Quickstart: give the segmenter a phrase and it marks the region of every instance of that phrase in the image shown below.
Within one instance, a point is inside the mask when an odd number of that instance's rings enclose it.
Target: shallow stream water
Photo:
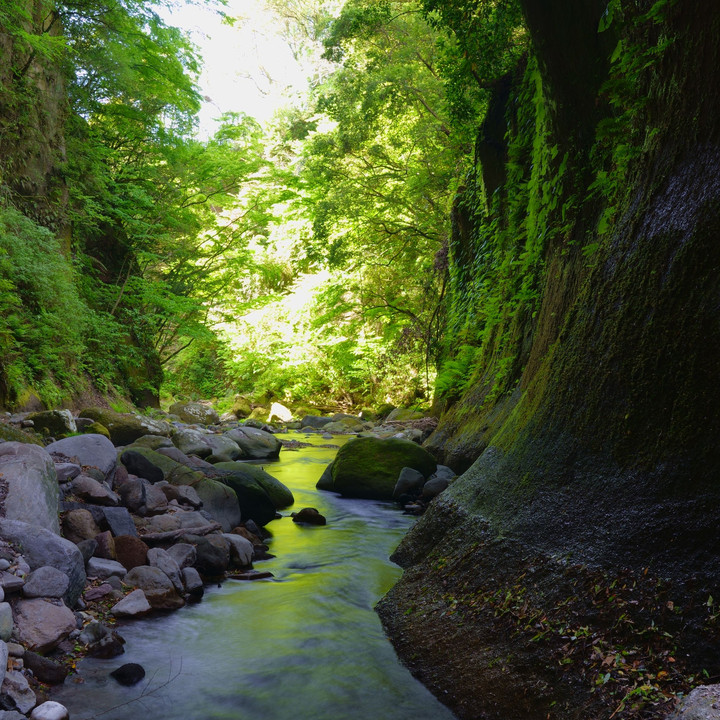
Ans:
[[[256,569],[272,571],[274,579],[249,582],[229,579],[220,586],[207,588],[203,601],[167,615],[120,623],[118,629],[127,642],[125,654],[110,660],[85,659],[78,664],[78,683],[71,678],[52,697],[68,707],[72,720],[136,720],[143,717],[162,720],[451,720],[454,716],[400,665],[372,607],[399,577],[400,570],[387,559],[413,520],[388,503],[343,499],[314,487],[335,449],[317,447],[282,451],[278,462],[262,464],[265,469],[292,489],[296,504],[267,526],[274,533],[269,545],[276,559],[255,563]],[[145,680],[131,689],[118,685],[107,673],[126,662],[139,662],[147,672]],[[314,506],[329,520],[326,527],[302,527],[290,521],[291,510]],[[344,438],[329,441],[292,434],[284,438],[320,443],[342,443]]]

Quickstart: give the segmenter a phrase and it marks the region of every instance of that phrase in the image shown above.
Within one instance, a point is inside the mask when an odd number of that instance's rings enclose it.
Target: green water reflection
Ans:
[[[79,666],[83,684],[67,684],[53,697],[69,707],[73,720],[95,717],[123,720],[146,714],[156,720],[240,720],[341,719],[444,720],[454,717],[400,666],[372,608],[401,572],[386,559],[412,521],[388,504],[343,499],[315,490],[315,483],[336,450],[315,447],[294,452],[283,450],[280,461],[263,466],[293,490],[296,505],[282,514],[289,516],[271,523],[271,550],[278,557],[255,566],[273,572],[274,579],[250,583],[232,580],[208,591],[202,603],[159,618],[126,623],[119,629],[127,641],[126,654],[112,660],[85,660]],[[148,672],[145,685],[122,689],[106,673],[125,662],[140,662]],[[301,527],[290,521],[290,510],[314,506],[329,519],[326,527]],[[314,444],[329,442],[314,437]]]

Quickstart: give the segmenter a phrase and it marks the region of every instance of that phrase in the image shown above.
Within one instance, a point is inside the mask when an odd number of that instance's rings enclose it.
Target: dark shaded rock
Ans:
[[[115,506],[119,504],[120,500],[119,496],[107,487],[104,483],[100,482],[88,474],[83,473],[72,480],[70,484],[73,493],[79,498],[89,503],[104,506]]]
[[[187,543],[176,543],[167,549],[168,554],[175,560],[180,568],[184,569],[195,565],[197,554],[195,546]]]
[[[131,686],[136,684],[142,680],[145,676],[145,671],[143,667],[136,663],[127,663],[112,671],[110,674],[118,683],[124,686]]]
[[[128,473],[147,480],[152,483],[156,483],[165,479],[162,469],[141,453],[133,450],[127,450],[121,454],[121,460]]]
[[[73,510],[67,511],[62,518],[62,523],[63,533],[66,538],[74,543],[78,543],[84,540],[94,539],[101,531],[91,512],[86,509],[79,508]]]
[[[26,579],[22,594],[26,597],[45,597],[60,598],[64,596],[67,591],[69,583],[69,579],[65,573],[51,566],[43,566],[31,572]]]
[[[314,416],[310,415],[307,415],[302,418],[301,423],[301,427],[310,427],[316,429],[320,429],[332,421],[331,417]]]
[[[185,589],[191,600],[196,601],[200,599],[204,594],[204,584],[197,570],[193,567],[184,567],[182,570],[182,575]]]
[[[115,560],[116,554],[114,540],[111,532],[109,530],[100,533],[94,537],[97,544],[95,552],[95,557],[111,560]]]
[[[293,522],[321,526],[323,526],[327,524],[326,518],[315,508],[304,508],[296,513],[292,513]]]
[[[254,476],[253,472],[248,472],[245,467],[236,467],[241,463],[220,463],[217,467],[219,480],[233,490],[237,497],[243,519],[251,519],[263,526],[275,518],[276,510],[275,505],[263,486]]]
[[[39,432],[48,436],[63,437],[77,432],[77,427],[73,418],[72,413],[68,410],[48,410],[29,414],[27,419],[33,422],[34,429]]]
[[[418,496],[422,490],[426,480],[425,476],[420,472],[411,468],[403,467],[400,473],[393,491],[392,499],[397,501],[403,496]]]
[[[421,494],[421,498],[426,501],[435,497],[445,490],[449,484],[448,480],[444,477],[435,477],[428,480],[423,487]]]
[[[147,554],[149,549],[145,542],[135,535],[120,535],[115,538],[115,549],[117,561],[119,562],[128,570],[147,564]]]
[[[81,473],[82,469],[78,464],[67,462],[55,462],[55,467],[58,483],[63,484],[70,481],[76,477]]]
[[[164,572],[157,567],[139,566],[130,570],[124,578],[124,583],[142,590],[151,606],[156,609],[176,609],[184,605],[184,601],[178,594],[172,582]]]
[[[117,446],[125,446],[146,435],[156,435],[169,436],[172,429],[168,423],[136,414],[126,413],[119,413],[103,408],[89,408],[81,411],[81,415],[97,421],[108,429],[112,442]]]
[[[103,514],[113,536],[130,535],[137,535],[137,531],[132,517],[126,507],[107,507],[103,509]]]
[[[90,539],[82,540],[77,543],[77,546],[82,555],[84,563],[87,563],[90,558],[93,557],[95,552],[97,548],[97,543],[94,539]]]
[[[38,598],[18,600],[14,609],[14,619],[15,623],[14,634],[18,641],[31,650],[44,653],[54,648],[76,628],[76,623],[74,613],[63,605],[57,605]]]
[[[181,537],[182,542],[193,545],[196,550],[195,568],[203,575],[207,577],[218,577],[223,575],[229,566],[230,562],[229,545],[224,538],[216,536],[197,536],[189,534]]]
[[[23,656],[24,667],[32,671],[36,679],[44,683],[52,685],[61,684],[65,681],[69,670],[63,665],[30,650],[26,650]]]

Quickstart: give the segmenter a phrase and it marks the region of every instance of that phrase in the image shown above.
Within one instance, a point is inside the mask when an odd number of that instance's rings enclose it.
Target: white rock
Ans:
[[[130,593],[111,608],[111,613],[117,617],[121,617],[125,616],[129,617],[146,614],[152,609],[142,589],[136,589]]]
[[[30,716],[31,720],[69,720],[69,713],[66,707],[59,703],[52,701],[47,701],[34,708],[34,709]]]

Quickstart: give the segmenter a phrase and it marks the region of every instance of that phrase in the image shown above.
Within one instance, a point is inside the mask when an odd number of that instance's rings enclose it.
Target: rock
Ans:
[[[113,536],[130,535],[137,535],[137,531],[132,517],[126,507],[104,507],[103,514]]]
[[[31,650],[41,653],[45,653],[55,647],[75,629],[76,625],[74,613],[64,605],[57,605],[42,599],[37,598],[19,600],[15,606],[14,619],[15,625],[14,634],[18,641]]]
[[[156,483],[165,479],[163,471],[146,456],[135,450],[127,450],[121,454],[121,460],[128,473],[147,480],[152,483]]]
[[[173,442],[176,448],[186,455],[195,455],[201,458],[207,457],[212,453],[212,449],[206,441],[207,433],[197,430],[189,428],[182,428],[173,432],[172,437]]]
[[[193,567],[185,567],[181,570],[186,592],[190,595],[192,599],[197,600],[203,596],[204,592],[204,584],[197,570]]]
[[[247,426],[243,426],[227,431],[224,436],[237,444],[240,448],[242,452],[242,457],[252,459],[272,459],[278,457],[282,446],[281,442],[270,433],[265,431]],[[228,458],[232,460],[236,458]]]
[[[394,408],[388,415],[385,420],[387,422],[410,422],[414,420],[422,419],[426,415],[419,411],[403,408]]]
[[[0,518],[0,537],[20,545],[23,549],[23,555],[32,570],[45,565],[49,565],[65,573],[69,579],[69,584],[64,598],[66,603],[72,607],[80,595],[85,585],[86,580],[84,559],[77,546],[68,540],[57,535],[47,529],[21,522]]]
[[[27,720],[27,716],[21,713],[16,710],[4,710],[0,709],[0,720]],[[14,702],[9,696],[0,694],[0,708],[3,707],[2,701],[5,700],[15,706]]]
[[[229,486],[218,481],[206,477],[201,473],[189,471],[188,473],[171,479],[174,485],[177,478],[178,484],[192,484],[202,502],[203,510],[209,514],[213,519],[221,525],[224,531],[228,531],[239,524],[241,520],[240,506],[235,491]]]
[[[401,471],[405,467],[416,470],[426,477],[430,476],[435,470],[437,465],[435,459],[421,447],[409,441],[396,439],[358,438],[346,444],[340,448],[332,465],[329,483],[325,472],[317,485],[319,489],[335,491],[346,497],[353,497],[382,500],[391,500],[395,486]]]
[[[170,413],[177,415],[181,421],[190,424],[212,425],[220,423],[220,419],[217,412],[211,406],[198,402],[179,402],[173,404],[169,409]]]
[[[320,526],[324,526],[327,522],[325,517],[315,508],[303,508],[298,512],[292,514],[293,522]]]
[[[30,598],[35,597],[43,597],[62,598],[68,590],[69,580],[68,576],[63,572],[51,566],[43,566],[31,572],[26,579],[23,589],[23,595]]]
[[[217,469],[222,473],[220,478],[223,483],[233,490],[238,499],[242,518],[247,519],[252,519],[260,525],[264,525],[275,518],[276,507],[266,490],[256,478],[253,473],[240,463],[219,463]]]
[[[343,433],[360,432],[366,429],[366,423],[359,418],[351,416],[345,416],[336,420],[334,419],[322,428],[325,432],[334,433]]]
[[[168,499],[161,487],[152,484],[145,480],[143,480],[145,487],[145,497],[146,499],[144,508],[145,514],[150,515],[161,514],[166,512],[168,508]]]
[[[5,602],[0,602],[0,639],[5,642],[10,641],[14,627],[12,609],[9,603]]]
[[[425,476],[420,472],[412,468],[404,467],[401,470],[393,491],[392,499],[398,501],[402,495],[407,495],[417,497],[426,481]]]
[[[110,674],[118,683],[124,686],[131,686],[136,684],[142,680],[145,676],[145,671],[143,667],[136,663],[127,663],[112,671]]]
[[[42,411],[30,414],[27,419],[33,422],[34,429],[39,432],[45,435],[55,437],[63,437],[77,432],[77,427],[73,418],[72,414],[68,409],[62,410],[54,410]]]
[[[4,641],[0,641],[0,685],[2,684],[8,664],[9,654],[9,649],[8,644]]]
[[[83,509],[75,509],[66,512],[63,517],[62,521],[63,533],[66,538],[74,543],[78,543],[83,540],[93,539],[101,532],[99,527],[90,511]]]
[[[167,552],[176,562],[181,569],[193,566],[196,560],[197,554],[195,547],[188,543],[176,543],[168,548]]]
[[[179,594],[183,594],[184,586],[179,565],[171,555],[166,551],[160,548],[151,548],[148,552],[148,565],[160,569],[171,581],[176,590]]]
[[[36,679],[44,683],[54,685],[63,683],[67,677],[68,669],[63,665],[34,652],[27,650],[23,654],[24,665],[27,669],[31,670]]]
[[[119,496],[121,505],[126,507],[131,512],[138,512],[146,503],[145,485],[141,479],[135,476],[130,476],[126,475],[119,483],[116,477],[115,489]]]
[[[82,471],[81,467],[77,464],[69,462],[55,462],[55,467],[58,483],[63,484],[68,482],[78,476]]]
[[[111,441],[102,434],[88,434],[79,436],[68,437],[48,445],[46,449],[49,453],[77,459],[78,464],[84,467],[93,467],[98,469],[106,479],[110,479],[117,465],[117,453]]]
[[[302,428],[309,427],[316,429],[321,429],[333,420],[329,417],[315,416],[311,415],[307,415],[302,418],[301,423]]]
[[[115,544],[111,531],[105,531],[100,533],[94,538],[97,544],[94,557],[109,560],[115,560],[116,556]]]
[[[252,412],[252,405],[249,399],[241,395],[237,395],[232,408],[231,411],[235,418],[240,419],[247,418]]]
[[[94,557],[91,557],[87,564],[88,575],[103,580],[113,575],[123,579],[128,572],[122,564],[114,560]]]
[[[275,509],[282,509],[294,504],[295,500],[293,494],[284,484],[257,465],[236,461],[228,463],[219,463],[215,465],[216,470],[229,471],[235,475],[239,474],[245,477],[250,484],[260,486],[270,499]],[[239,499],[242,513],[244,517],[252,517],[257,520],[249,510],[243,506],[242,499],[238,489],[231,481],[227,483],[235,489]],[[223,472],[223,479],[227,481],[227,477]]]
[[[0,688],[0,692],[9,695],[15,703],[17,709],[20,713],[27,714],[36,704],[36,697],[34,693],[30,688],[27,680],[23,674],[16,670],[6,671],[5,677]]]
[[[230,561],[229,542],[222,537],[216,536],[197,536],[189,534],[181,537],[183,542],[193,545],[196,550],[195,568],[204,576],[213,578],[222,576],[229,566]]]
[[[234,574],[233,576],[235,579],[251,581],[255,580],[268,579],[274,577],[271,571],[264,571],[250,570],[248,571]]]
[[[196,509],[202,507],[203,503],[194,487],[187,485],[189,486],[179,486],[176,488],[178,493],[178,501],[182,504],[188,505]]]
[[[105,582],[96,587],[90,587],[84,592],[83,599],[87,602],[91,602],[105,598],[113,592],[114,588],[109,583]],[[115,575],[110,577],[116,577]]]
[[[280,403],[274,401],[271,405],[270,411],[268,417],[268,421],[271,422],[276,419],[283,423],[287,423],[293,421],[293,414],[289,409]]]
[[[57,477],[53,460],[45,450],[35,445],[16,442],[0,443],[0,490],[4,491],[3,510],[6,519],[37,525],[59,535],[60,530],[58,517],[59,501],[59,491]]]
[[[91,504],[113,506],[118,505],[120,501],[119,496],[102,483],[86,474],[82,474],[72,480],[70,486],[73,493],[79,498]]]
[[[225,435],[208,435],[205,440],[211,449],[211,453],[208,457],[208,462],[212,463],[233,461],[243,456],[243,452],[237,443],[231,438]]]
[[[34,708],[30,716],[30,720],[69,720],[69,712],[63,705],[54,701],[47,701]]]
[[[128,571],[136,567],[147,564],[148,545],[135,535],[128,535],[120,535],[115,538],[115,548],[117,561]]]
[[[94,539],[83,540],[77,543],[78,550],[81,552],[83,559],[84,564],[86,564],[90,558],[94,556],[95,552],[97,549],[97,543]]]
[[[712,685],[696,687],[684,698],[680,700],[674,711],[667,718],[667,720],[720,720],[720,685]]]
[[[231,533],[226,533],[222,535],[229,542],[230,558],[231,562],[240,567],[246,567],[252,565],[253,553],[253,544],[245,538],[239,535]]]
[[[158,450],[162,448],[169,448],[174,447],[172,440],[168,437],[156,435],[146,435],[136,439],[132,444],[137,445],[153,450]]]
[[[432,477],[423,486],[421,494],[421,498],[426,501],[435,497],[445,490],[448,486],[448,480],[443,477]]]
[[[164,572],[156,567],[140,566],[134,568],[128,572],[124,580],[126,584],[139,588],[144,592],[147,599],[151,606],[156,609],[176,609],[184,605],[184,600],[178,595],[172,582]]]
[[[142,589],[136,589],[131,592],[111,608],[110,613],[117,617],[134,617],[144,615],[151,611],[152,608],[145,595]]]
[[[117,446],[129,445],[137,439],[149,434],[164,436],[169,436],[172,428],[167,422],[151,419],[138,414],[124,413],[117,413],[111,410],[100,408],[87,408],[79,413],[84,417],[88,417],[104,425],[108,430],[113,444]]]
[[[24,578],[18,576],[12,573],[2,571],[4,572],[0,572],[0,586],[2,587],[4,595],[11,594],[20,590],[21,590],[24,585]]]

